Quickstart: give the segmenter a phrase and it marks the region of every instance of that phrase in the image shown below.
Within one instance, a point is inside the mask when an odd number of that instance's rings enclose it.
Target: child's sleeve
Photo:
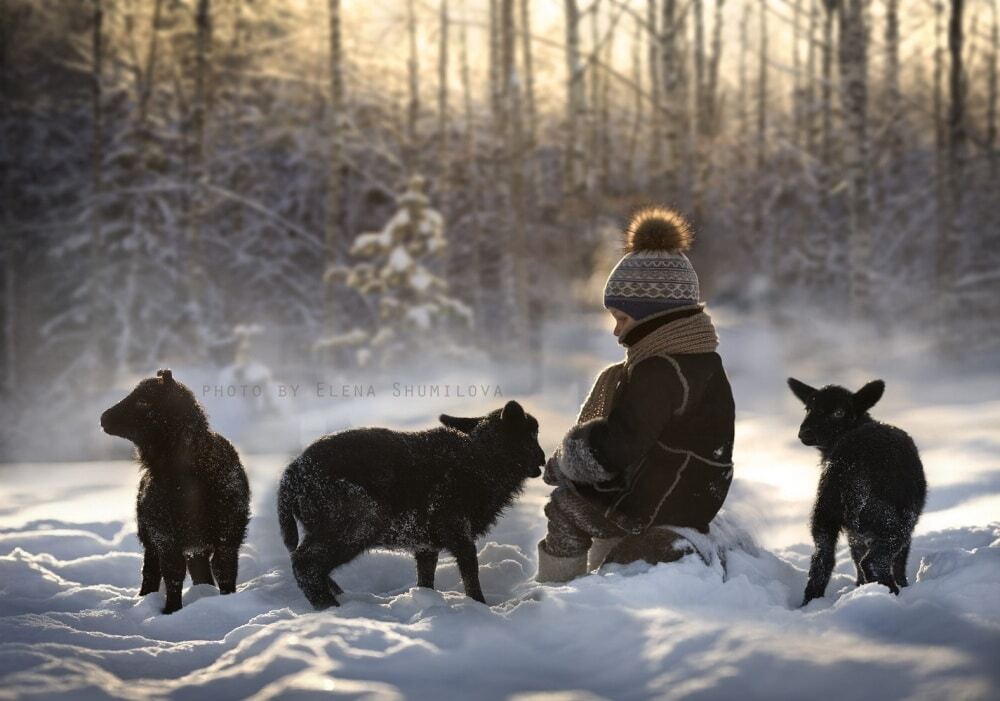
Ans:
[[[673,417],[684,408],[687,397],[687,388],[676,364],[667,358],[653,357],[640,362],[633,370],[621,396],[616,398],[614,407],[607,418],[590,420],[579,424],[568,433],[561,448],[560,470],[569,479],[584,483],[598,483],[614,479],[620,472],[643,456],[659,438]]]

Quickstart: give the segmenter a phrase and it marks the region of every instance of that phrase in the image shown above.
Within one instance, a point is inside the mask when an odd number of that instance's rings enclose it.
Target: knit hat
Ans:
[[[690,247],[693,237],[690,226],[683,216],[673,209],[649,206],[633,216],[626,230],[625,254],[612,271],[607,281],[604,294],[604,307],[625,312],[638,321],[679,308],[698,304],[700,296],[698,277],[691,263],[684,253]]]

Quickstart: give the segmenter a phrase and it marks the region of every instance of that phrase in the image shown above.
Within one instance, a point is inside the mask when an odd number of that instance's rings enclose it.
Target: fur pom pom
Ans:
[[[627,228],[625,245],[626,253],[656,250],[676,252],[684,252],[689,249],[693,240],[693,233],[687,220],[677,211],[666,207],[647,207],[637,212],[631,219]]]

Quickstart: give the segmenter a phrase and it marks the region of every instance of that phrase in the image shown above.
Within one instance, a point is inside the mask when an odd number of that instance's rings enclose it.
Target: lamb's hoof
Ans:
[[[320,611],[328,609],[332,607],[339,607],[339,603],[335,597],[332,596],[310,601],[310,603],[316,611]]]
[[[144,585],[140,588],[138,596],[142,597],[152,593],[158,592],[158,586],[156,587]]]
[[[169,615],[177,611],[181,610],[182,606],[179,602],[174,603],[168,602],[164,608],[162,614]]]

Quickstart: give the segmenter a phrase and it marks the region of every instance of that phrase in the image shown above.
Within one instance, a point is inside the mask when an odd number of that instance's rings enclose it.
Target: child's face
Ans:
[[[610,312],[615,322],[613,333],[617,338],[621,338],[623,334],[624,334],[633,327],[636,323],[635,319],[629,315],[621,311],[614,309],[609,309]]]

